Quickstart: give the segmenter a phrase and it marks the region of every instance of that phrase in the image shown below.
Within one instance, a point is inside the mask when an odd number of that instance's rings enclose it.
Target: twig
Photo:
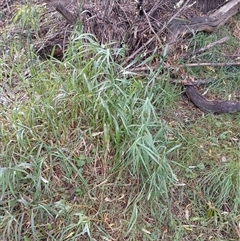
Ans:
[[[228,57],[229,59],[229,57],[234,58],[240,58],[240,53],[239,55],[237,54],[235,55],[224,55],[224,57]]]
[[[172,79],[171,77],[170,82],[170,83],[175,84],[180,84],[185,85],[190,83],[196,86],[205,85],[210,83],[216,80],[217,79],[195,79],[196,77],[193,80],[191,77],[190,81],[188,78],[183,80],[184,79],[177,80],[179,79]]]
[[[132,68],[129,69],[130,72],[138,72],[147,71],[151,69],[151,70],[155,70],[158,66],[159,68],[159,65],[154,65],[150,66],[144,66],[140,67]]]
[[[158,35],[154,30],[152,26],[149,18],[148,15],[144,9],[143,8],[143,12],[147,20],[149,26],[151,30],[154,34],[156,38],[160,45],[162,45],[161,41]]]
[[[192,63],[181,65],[169,65],[167,64],[163,67],[166,69],[174,69],[186,67],[196,67],[203,66],[201,67],[208,66],[216,67],[231,66],[240,66],[240,62],[233,62],[231,63]],[[137,72],[148,71],[149,69],[154,70],[157,68],[159,68],[159,65],[152,65],[150,66],[145,66],[133,68],[130,68],[129,71],[133,72]]]
[[[110,0],[105,0],[104,3],[105,1],[104,5],[105,4],[103,18],[104,22],[105,20],[109,10]]]
[[[196,63],[181,65],[176,65],[170,66],[172,65],[165,64],[164,69],[177,69],[187,67],[210,66],[214,67],[233,66],[240,66],[240,62],[236,62],[234,63]],[[154,71],[155,69],[159,68],[159,63],[158,65],[144,66],[126,69],[126,70],[130,75],[132,74],[144,77],[149,75],[149,71],[152,70]],[[194,84],[197,85],[206,84],[212,81],[213,80],[200,79],[195,82],[194,80]],[[173,80],[172,78],[171,82],[174,83],[184,84],[185,83],[181,80]]]
[[[159,1],[156,1],[155,5],[154,5],[150,11],[148,13],[150,17],[158,8],[162,3],[163,0]]]
[[[192,53],[185,56],[185,57],[189,56],[193,56],[201,53],[219,44],[221,44],[229,40],[229,37],[225,37],[221,39],[209,44],[204,47],[201,48]]]
[[[239,239],[240,239],[240,228],[234,223],[235,230]]]
[[[74,25],[76,22],[76,20],[70,11],[67,10],[64,6],[59,3],[57,5],[56,3],[55,9],[56,7],[56,11],[57,11],[66,19],[69,24]]]
[[[231,62],[233,63],[191,63],[177,66],[180,67],[193,67],[206,66],[217,67],[232,66],[240,66],[240,62],[233,62],[235,63]]]

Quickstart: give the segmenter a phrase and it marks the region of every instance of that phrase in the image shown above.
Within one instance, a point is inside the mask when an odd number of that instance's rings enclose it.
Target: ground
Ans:
[[[73,28],[54,8],[55,1],[47,1],[47,8],[43,1],[1,2],[0,83],[0,179],[1,183],[0,230],[0,239],[5,240],[195,240],[238,240],[240,236],[240,170],[239,113],[216,115],[203,112],[190,103],[180,83],[187,78],[198,81],[204,80],[206,84],[198,86],[200,92],[210,99],[220,99],[239,100],[240,69],[238,64],[240,51],[238,28],[240,19],[238,14],[216,32],[210,34],[200,32],[180,39],[174,49],[167,50],[166,37],[167,32],[166,23],[178,10],[173,7],[177,1],[161,1],[161,5],[149,19],[139,16],[135,1],[125,1],[108,7],[109,12],[97,2],[84,6],[89,15],[80,14],[83,22]],[[227,41],[196,55],[197,50],[226,36],[230,37]],[[181,13],[183,19],[200,13],[198,7]],[[79,16],[75,8],[77,1],[69,3],[61,1],[74,15]],[[148,1],[144,6],[147,12],[154,8],[156,1]],[[156,34],[158,29],[162,30],[150,46],[145,43]],[[211,63],[207,66],[189,67],[188,63]],[[233,65],[216,67],[210,64],[229,62]],[[110,14],[112,22],[104,18],[104,11]]]

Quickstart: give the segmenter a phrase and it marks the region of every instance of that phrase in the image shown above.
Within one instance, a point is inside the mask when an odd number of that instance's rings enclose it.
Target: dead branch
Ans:
[[[171,24],[169,28],[169,33],[167,37],[167,43],[171,45],[172,44],[178,39],[180,35],[187,35],[185,34],[201,31],[212,32],[219,28],[219,27],[223,25],[233,16],[237,13],[239,12],[240,6],[240,0],[232,0],[208,16],[199,17],[195,17],[189,20],[184,20],[174,19]]]
[[[192,85],[186,85],[185,88],[186,93],[188,97],[194,104],[196,106],[202,110],[206,112],[210,112],[219,114],[224,113],[231,113],[240,111],[240,102],[238,101],[230,101],[212,100],[208,100],[202,95],[200,93],[197,89],[197,88]]]
[[[170,83],[174,84],[189,85],[189,83],[195,86],[205,85],[213,82],[217,80],[215,79],[196,79],[190,78],[190,79],[189,81],[189,76],[188,78],[177,80],[179,79],[175,79],[171,78],[170,81]]]
[[[217,67],[232,66],[240,66],[240,62],[234,62],[230,63],[191,63],[177,66],[180,67],[201,67],[206,66]]]
[[[66,9],[62,4],[58,3],[55,7],[56,8],[56,12],[57,10],[67,21],[70,25],[74,25],[76,22],[76,18],[73,16],[71,12]]]
[[[154,30],[152,26],[149,18],[148,15],[144,9],[142,10],[144,14],[149,25],[149,27],[153,33],[154,33],[155,37],[160,45],[162,45],[162,43],[159,37],[155,31]]]
[[[240,66],[240,62],[233,62],[231,63],[192,63],[181,65],[171,65],[167,64],[163,67],[166,69],[177,69],[185,67],[204,67],[208,66],[215,67],[235,66]],[[132,73],[137,72],[142,72],[151,70],[155,70],[155,69],[159,68],[159,63],[158,65],[144,66],[127,69]]]
[[[194,56],[203,52],[210,49],[211,48],[215,46],[223,43],[229,40],[229,37],[225,37],[221,39],[211,43],[207,45],[206,46],[199,49],[192,53],[185,56],[185,57],[188,56]]]

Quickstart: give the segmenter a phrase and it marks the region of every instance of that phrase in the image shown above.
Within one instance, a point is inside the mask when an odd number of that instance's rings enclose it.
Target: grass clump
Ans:
[[[90,238],[97,237],[99,232],[104,236],[109,236],[106,230],[110,224],[104,219],[106,215],[102,206],[111,212],[108,207],[108,201],[118,188],[122,193],[127,191],[127,179],[138,183],[135,192],[128,194],[133,197],[128,200],[126,194],[121,197],[126,204],[119,222],[131,213],[130,224],[124,223],[120,226],[127,229],[127,234],[131,234],[139,218],[136,206],[138,201],[167,197],[169,188],[176,182],[176,178],[167,159],[166,155],[173,150],[168,148],[168,135],[171,131],[161,116],[162,111],[166,106],[166,96],[171,96],[162,87],[163,79],[157,80],[155,76],[145,80],[126,75],[124,69],[113,59],[125,57],[123,49],[114,49],[109,46],[100,46],[91,35],[82,34],[80,30],[74,30],[65,60],[61,62],[55,59],[51,59],[43,61],[33,61],[36,57],[33,53],[27,57],[32,56],[28,66],[31,76],[23,79],[20,71],[14,71],[15,79],[5,80],[14,82],[16,92],[25,88],[23,100],[14,99],[9,101],[13,110],[7,109],[5,104],[1,107],[4,114],[1,118],[4,122],[1,129],[2,134],[1,149],[1,199],[4,204],[1,209],[3,237],[11,236],[13,240],[28,239],[54,239],[59,240],[74,239],[82,235]],[[117,204],[122,199],[113,198]],[[159,87],[153,86],[158,81]],[[111,189],[106,185],[110,182]]]

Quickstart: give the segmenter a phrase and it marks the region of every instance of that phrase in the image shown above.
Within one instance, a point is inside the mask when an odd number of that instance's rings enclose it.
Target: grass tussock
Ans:
[[[79,194],[77,203],[87,200],[95,199],[100,194],[95,192],[100,182],[108,182],[109,177],[116,187],[125,174],[130,179],[137,179],[139,194],[136,192],[127,206],[125,212],[136,209],[136,200],[167,197],[169,187],[174,184],[176,180],[166,156],[175,147],[168,148],[168,135],[171,131],[161,116],[161,112],[166,106],[166,98],[170,98],[170,94],[163,90],[163,79],[157,80],[154,76],[144,81],[134,77],[129,78],[121,67],[114,61],[114,57],[124,57],[122,49],[114,50],[109,46],[102,47],[97,44],[93,36],[84,34],[77,30],[72,35],[71,47],[66,55],[66,59],[62,62],[52,59],[32,63],[36,57],[32,52],[28,67],[30,77],[23,78],[20,70],[15,72],[16,80],[11,79],[15,86],[14,90],[18,91],[24,89],[24,98],[20,100],[16,98],[8,100],[13,109],[7,108],[7,104],[2,105],[3,115],[1,153],[2,166],[1,171],[2,201],[14,209],[23,210],[5,217],[6,208],[2,210],[4,217],[3,235],[10,235],[13,230],[21,230],[26,224],[27,218],[31,219],[30,225],[33,237],[41,237],[41,228],[36,227],[40,222],[42,227],[52,226],[57,216],[64,218],[71,213],[72,219],[63,221],[67,230],[62,232],[61,237],[50,235],[56,239],[65,239],[73,229],[77,235],[85,233],[90,236],[90,223],[94,221],[94,216],[91,212],[88,202],[80,209],[82,213],[72,213],[73,206],[81,204],[67,204],[65,198],[72,202],[74,197],[67,197],[69,191],[74,196]],[[126,225],[129,233],[137,220],[138,214],[131,225]],[[75,228],[73,220],[75,215],[78,220]],[[62,197],[58,194],[67,189]],[[158,103],[156,103],[154,95],[157,95]],[[158,81],[158,87],[152,86]],[[84,231],[78,232],[81,227]],[[28,233],[23,234],[28,237]]]
[[[62,61],[52,58],[40,59],[33,50],[30,37],[25,41],[17,37],[7,43],[7,34],[1,38],[0,101],[0,239],[7,240],[206,240],[237,240],[240,220],[239,211],[240,206],[239,114],[217,116],[198,112],[181,100],[181,89],[169,83],[170,75],[162,63],[145,78],[141,78],[121,66],[117,60],[124,60],[126,49],[116,47],[112,44],[101,46],[91,34],[84,34],[79,26],[72,33],[67,51]],[[229,74],[229,69],[223,68],[217,72],[211,70],[201,73],[210,77],[218,75],[220,81],[209,84],[208,89],[217,96],[225,97],[232,93],[238,94],[239,69],[235,68],[230,74],[234,81],[227,86],[225,79]],[[26,22],[22,11],[35,15],[36,11],[25,6],[18,11],[14,19],[24,28],[29,24],[34,27],[38,25],[34,22]],[[200,33],[190,43],[204,45],[204,39]],[[195,75],[199,75],[199,67],[186,71]],[[220,53],[217,47],[212,57]],[[148,58],[145,64],[150,64],[153,59]],[[231,39],[232,45],[237,44]],[[209,58],[205,55],[201,58]]]

